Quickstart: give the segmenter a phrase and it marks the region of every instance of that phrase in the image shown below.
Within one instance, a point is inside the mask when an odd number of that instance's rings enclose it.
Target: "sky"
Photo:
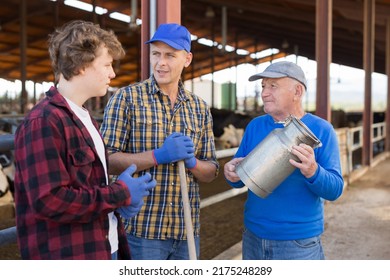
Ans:
[[[359,69],[349,67],[336,64],[331,64],[330,73],[330,101],[332,109],[342,109],[346,111],[362,111],[364,104],[364,71]],[[217,83],[237,83],[237,97],[242,98],[255,95],[255,86],[259,89],[261,80],[254,82],[249,82],[248,77],[256,73],[263,71],[269,64],[269,62],[255,66],[248,64],[244,64],[220,71],[214,73],[214,81]],[[291,55],[274,61],[285,60],[296,62],[304,70],[308,83],[308,90],[304,102],[307,110],[311,111],[315,109],[316,88],[316,62],[300,56]],[[373,73],[372,90],[372,106],[374,111],[383,111],[386,109],[387,97],[387,76],[382,74]],[[0,98],[6,94],[11,98],[15,98],[21,92],[21,81],[12,82],[4,80],[0,78]],[[64,4],[92,12],[93,8],[91,4],[73,0],[71,1],[66,0]],[[54,83],[48,82],[41,84],[36,83],[36,97],[38,98],[40,94],[48,90]],[[249,55],[253,58],[258,58],[279,52],[277,49],[268,49]],[[219,43],[203,38],[198,38],[192,35],[192,40],[197,40],[199,44],[222,47]],[[126,22],[130,22],[131,16],[117,13],[110,13],[109,16],[118,20]],[[33,97],[34,85],[33,81],[26,81],[26,88],[30,97]],[[248,52],[244,50],[235,50],[233,46],[226,45],[226,51],[237,51],[237,53],[248,56]],[[100,14],[107,13],[107,10],[97,7],[96,11]],[[211,74],[200,77],[203,80],[211,79]],[[142,22],[139,18],[135,20],[138,25]]]
[[[364,104],[364,71],[360,69],[350,67],[332,63],[330,69],[330,101],[332,109],[342,109],[346,111],[362,111]],[[270,63],[268,62],[256,66],[248,64],[238,65],[237,72],[235,67],[216,72],[214,75],[214,81],[220,83],[237,82],[237,97],[253,96],[257,85],[260,90],[261,80],[253,82],[248,81],[249,76],[263,71]],[[306,96],[304,102],[307,110],[313,110],[315,106],[316,94],[316,62],[303,57],[298,57],[291,55],[274,61],[274,62],[284,60],[295,62],[302,68],[305,73],[308,83],[308,87]],[[387,76],[379,73],[373,73],[372,90],[372,103],[374,111],[383,111],[386,109],[387,95]],[[211,79],[211,74],[202,77],[203,80]]]
[[[342,109],[346,111],[362,111],[364,104],[364,71],[360,69],[345,66],[332,63],[330,69],[330,101],[332,109]],[[217,83],[237,82],[237,98],[243,98],[246,96],[254,96],[256,86],[260,89],[261,79],[254,82],[248,82],[248,77],[263,70],[271,63],[267,62],[256,66],[249,64],[244,64],[234,67],[219,71],[214,73],[214,81]],[[308,83],[308,88],[304,102],[305,109],[311,111],[315,109],[316,89],[316,62],[300,56],[291,55],[274,61],[286,60],[295,62],[304,70]],[[387,76],[382,74],[373,73],[372,92],[372,106],[374,111],[383,111],[386,109],[387,97]],[[0,79],[0,96],[4,96],[7,91],[8,97],[13,98],[21,91],[21,81],[12,82]],[[41,84],[36,83],[36,93],[38,98],[40,93],[47,91],[54,83],[48,82]],[[28,80],[26,87],[30,97],[33,97],[33,92],[34,83]],[[211,74],[200,77],[203,80],[211,80]]]

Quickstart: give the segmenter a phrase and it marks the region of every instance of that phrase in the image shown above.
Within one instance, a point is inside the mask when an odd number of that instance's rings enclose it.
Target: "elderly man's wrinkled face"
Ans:
[[[286,77],[281,78],[264,78],[262,81],[262,89],[261,96],[263,101],[264,107],[264,111],[269,114],[275,119],[279,121],[283,120],[290,114],[294,113],[295,108],[296,104],[296,98],[297,86],[299,86],[299,83],[293,79]]]

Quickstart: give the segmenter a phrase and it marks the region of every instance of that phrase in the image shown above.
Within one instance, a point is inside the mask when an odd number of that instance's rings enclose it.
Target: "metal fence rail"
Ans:
[[[2,134],[4,135],[0,135],[0,153],[8,152],[14,149],[14,135],[12,134]]]
[[[336,129],[339,140],[341,160],[343,171],[343,176],[349,177],[354,170],[352,163],[353,162],[352,158],[355,151],[363,147],[363,127],[357,127],[355,128],[346,128]],[[247,188],[245,187],[240,189],[232,189],[204,199],[203,198],[200,204],[200,208],[203,208],[233,197],[241,194],[247,192]],[[386,122],[372,124],[373,134],[372,144],[374,144],[384,140],[386,136]],[[16,242],[16,227],[11,227],[11,228],[0,230],[0,246]],[[10,134],[0,135],[0,152],[8,152],[14,149],[14,135]],[[238,148],[233,148],[229,149],[216,151],[217,158],[220,159],[234,156]]]
[[[340,155],[346,154],[346,158],[340,158],[342,166],[345,170],[341,170],[344,177],[349,177],[354,170],[353,161],[353,152],[363,147],[363,126],[353,128],[344,128],[336,129],[336,133],[338,136],[340,148]],[[228,199],[246,192],[247,188],[245,187],[240,189],[232,189],[204,199],[203,198],[200,204],[200,208],[206,207],[224,200]],[[372,140],[372,144],[374,144],[385,139],[385,122],[381,122],[372,125],[373,133],[374,136]],[[238,148],[233,148],[229,149],[216,151],[217,159],[225,158],[234,156]],[[357,134],[357,142],[353,141],[355,134]],[[344,141],[341,135],[346,135],[346,139]]]

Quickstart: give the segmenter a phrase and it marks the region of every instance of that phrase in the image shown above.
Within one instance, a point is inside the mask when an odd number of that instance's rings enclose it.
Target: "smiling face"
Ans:
[[[262,81],[262,88],[261,97],[263,101],[264,111],[269,114],[277,121],[282,121],[286,119],[290,114],[298,116],[302,114],[301,102],[301,98],[303,93],[303,85],[293,79],[286,77],[282,78],[264,78]]]
[[[189,66],[192,60],[192,53],[188,53],[184,50],[177,50],[164,43],[160,42],[155,42],[150,44],[150,61],[153,71],[154,76],[160,88],[164,91],[164,88],[177,87],[182,72],[184,68]]]

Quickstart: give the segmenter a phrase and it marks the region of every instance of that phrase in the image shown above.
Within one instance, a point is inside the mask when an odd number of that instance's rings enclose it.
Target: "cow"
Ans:
[[[240,113],[225,109],[221,109],[211,108],[211,113],[213,117],[213,130],[215,138],[216,148],[218,150],[231,148],[238,147],[240,143],[245,129],[247,125],[253,118],[250,114]]]
[[[226,149],[236,147],[240,144],[242,136],[247,125],[255,116],[250,113],[239,113],[231,110],[211,108],[211,113],[213,117],[213,129],[217,150],[222,149]],[[342,110],[332,110],[332,118],[331,122],[334,128],[353,127],[361,124],[362,116],[362,112],[346,112]],[[373,123],[382,122],[384,121],[384,112],[373,112]],[[256,117],[265,113],[261,109],[261,113],[256,113]],[[315,111],[310,113],[315,114]]]
[[[240,143],[243,136],[244,130],[244,128],[237,128],[233,126],[235,125],[229,124],[228,126],[223,128],[224,129],[224,133],[219,137],[215,139],[216,147],[217,150],[222,150],[231,148],[238,147]]]
[[[363,126],[363,114],[360,110],[359,112],[347,112],[346,115],[347,122],[349,127]],[[375,124],[376,123],[384,122],[385,120],[385,112],[373,112],[372,118],[373,120],[371,121]]]
[[[9,188],[9,184],[7,176],[3,171],[3,168],[1,164],[0,165],[0,197],[4,196],[7,192]]]
[[[14,135],[0,131],[0,197],[3,196],[10,190],[13,197],[14,191],[14,177],[15,169],[13,159],[13,151],[12,151],[14,144],[13,145],[14,139]]]

